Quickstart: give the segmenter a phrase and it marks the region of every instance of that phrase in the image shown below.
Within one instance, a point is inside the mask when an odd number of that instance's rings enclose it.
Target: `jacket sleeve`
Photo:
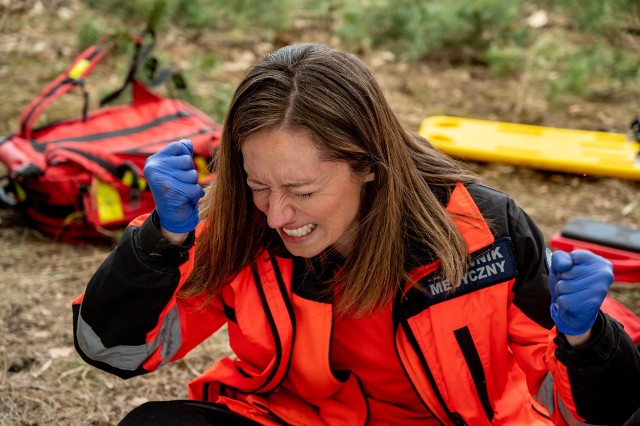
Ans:
[[[518,265],[518,276],[513,288],[513,303],[509,310],[509,333],[512,349],[527,376],[529,387],[536,400],[544,405],[551,411],[553,419],[560,424],[622,424],[640,405],[640,395],[637,391],[640,380],[640,352],[618,322],[601,312],[592,330],[593,337],[587,344],[579,348],[573,348],[562,334],[558,334],[549,313],[550,297],[548,286],[549,257],[551,252],[545,245],[542,233],[526,214],[511,201],[508,208],[509,226]]]
[[[193,266],[194,236],[193,231],[183,246],[172,245],[159,231],[156,212],[133,221],[126,229],[116,248],[110,253],[89,282],[85,292],[73,302],[74,340],[77,351],[85,361],[96,367],[122,377],[127,378],[153,371],[168,362],[179,359],[213,333],[225,322],[221,301],[215,300],[204,309],[200,309],[205,297],[177,298],[176,292],[188,276]]]

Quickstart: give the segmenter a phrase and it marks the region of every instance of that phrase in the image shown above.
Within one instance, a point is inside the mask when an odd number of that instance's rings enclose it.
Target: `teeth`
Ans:
[[[285,233],[290,236],[296,237],[300,237],[308,234],[315,229],[317,225],[315,224],[309,224],[299,228],[290,230],[288,229],[282,228]]]

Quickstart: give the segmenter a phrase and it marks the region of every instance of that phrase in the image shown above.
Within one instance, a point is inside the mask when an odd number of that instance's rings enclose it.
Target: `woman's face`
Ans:
[[[373,180],[373,173],[363,176],[355,176],[347,162],[322,160],[320,151],[315,147],[306,132],[277,129],[255,133],[245,140],[241,145],[248,186],[252,190],[255,206],[266,215],[268,225],[277,231],[291,254],[307,258],[317,255],[331,245],[341,254],[346,255],[352,247],[357,215],[359,211],[362,191],[364,183]]]

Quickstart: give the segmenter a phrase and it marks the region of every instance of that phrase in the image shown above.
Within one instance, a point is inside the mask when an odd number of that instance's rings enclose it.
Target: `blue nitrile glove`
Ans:
[[[149,157],[146,161],[144,169],[144,175],[147,180],[154,199],[162,228],[175,233],[186,233],[194,230],[199,221],[198,212],[198,200],[204,195],[204,191],[198,183],[198,173],[195,169],[192,157],[193,151],[192,141],[182,140],[170,144],[157,153]]]
[[[579,335],[588,331],[594,323],[597,317],[599,309],[614,278],[612,264],[604,258],[586,250],[576,250],[569,253],[560,250],[552,254],[549,276],[549,283],[552,300],[550,312],[559,332],[568,335]]]

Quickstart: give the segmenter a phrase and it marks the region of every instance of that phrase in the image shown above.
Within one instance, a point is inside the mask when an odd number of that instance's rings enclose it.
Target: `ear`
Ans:
[[[375,173],[373,172],[369,172],[365,177],[364,182],[370,182],[374,180],[375,178]]]

